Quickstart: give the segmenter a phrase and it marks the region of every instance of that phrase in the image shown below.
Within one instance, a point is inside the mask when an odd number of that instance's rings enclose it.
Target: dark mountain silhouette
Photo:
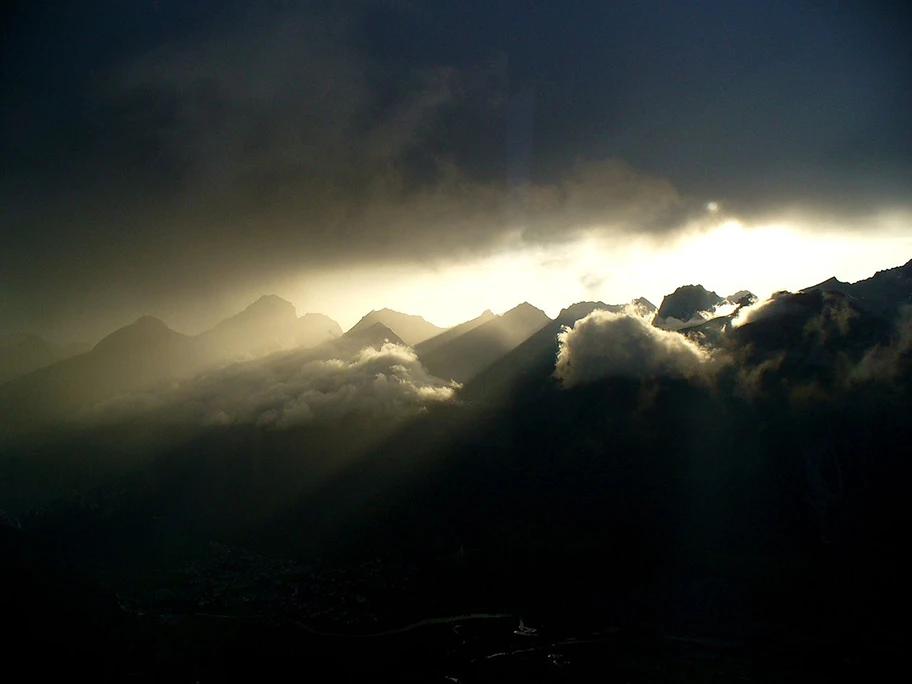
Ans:
[[[485,310],[480,316],[455,326],[414,346],[420,357],[433,351],[472,330],[496,318],[496,316],[489,310]]]
[[[93,351],[103,354],[120,355],[147,351],[154,349],[166,348],[177,340],[186,340],[190,338],[172,330],[161,320],[152,316],[142,316],[133,323],[117,330],[108,335],[95,345]]]
[[[39,555],[104,578],[111,594],[81,591],[0,539],[12,562],[1,567],[12,617],[35,632],[33,642],[97,664],[100,652],[71,645],[106,638],[111,653],[129,660],[128,673],[156,652],[169,673],[231,672],[237,652],[257,666],[289,651],[337,668],[355,661],[369,676],[379,662],[395,680],[406,663],[416,680],[501,681],[553,675],[584,682],[591,663],[604,664],[625,681],[654,679],[657,664],[687,661],[672,680],[776,677],[791,681],[829,681],[848,671],[869,679],[877,664],[902,663],[912,597],[909,562],[903,548],[912,517],[908,494],[912,465],[901,447],[912,439],[908,410],[912,375],[907,352],[893,383],[846,384],[840,381],[863,354],[895,340],[895,327],[844,293],[817,291],[779,294],[722,337],[724,363],[711,379],[609,377],[565,390],[552,376],[559,329],[597,308],[620,309],[600,302],[576,303],[465,384],[459,402],[435,406],[396,427],[367,415],[280,431],[239,424],[173,434],[147,424],[121,425],[0,451],[0,507],[11,511]],[[278,378],[304,361],[393,338],[394,332],[375,323],[307,351],[282,352],[251,363]],[[136,358],[136,349],[168,344],[174,336],[149,319],[88,353]],[[113,593],[142,623],[129,630],[118,620],[93,621],[80,609],[85,600],[106,617]],[[440,625],[428,619],[476,612],[510,614],[510,625]],[[80,608],[65,622],[74,642],[39,618],[75,602]],[[515,626],[519,620],[540,631],[534,638]],[[760,391],[743,393],[746,376]],[[341,638],[340,631],[372,638]]]
[[[892,323],[862,308],[855,299],[845,293],[817,289],[796,293],[780,292],[744,324],[729,331],[723,339],[726,347],[737,350],[741,363],[753,366],[775,359],[779,375],[802,380],[812,380],[825,386],[843,379],[849,365],[859,362],[865,352],[877,345],[888,342],[895,331]]]
[[[115,395],[140,391],[189,377],[200,367],[200,357],[192,339],[172,330],[162,320],[145,315],[132,324],[117,330],[100,341],[91,351],[69,358],[15,379],[0,387],[0,401],[3,432],[9,432],[30,428],[45,422],[63,418],[75,411]]]
[[[644,315],[653,314],[657,311],[657,307],[646,298],[641,297],[633,300],[631,303],[635,308],[643,312]]]
[[[298,319],[297,328],[295,335],[295,343],[298,348],[310,348],[339,337],[344,333],[338,323],[326,315],[317,313],[308,313]]]
[[[817,290],[846,294],[861,308],[878,315],[892,317],[901,306],[912,304],[912,260],[901,266],[877,272],[871,277],[852,283],[844,283],[833,277],[816,285],[806,288],[801,292],[809,292]]]
[[[726,297],[723,303],[732,305],[736,307],[732,312],[721,316],[716,316],[707,320],[684,325],[676,330],[682,334],[704,346],[717,347],[723,343],[723,336],[733,328],[735,319],[745,307],[749,307],[757,303],[758,299],[754,294],[743,290]]]
[[[550,319],[544,312],[527,303],[523,303],[510,310],[420,355],[422,362],[431,374],[448,380],[453,379],[459,382],[466,382],[549,323]]]
[[[275,295],[267,295],[260,298],[239,313],[219,323],[212,329],[197,336],[195,340],[203,358],[204,365],[213,365],[227,362],[257,358],[273,352],[298,348],[311,348],[342,336],[342,330],[338,323],[326,315],[318,313],[308,313],[299,318],[291,303]]]
[[[337,323],[322,314],[308,314],[299,319],[292,304],[274,295],[262,297],[242,311],[196,337],[189,337],[173,331],[161,320],[147,315],[105,337],[90,351],[44,367],[10,381],[0,392],[0,401],[9,402],[9,408],[1,413],[8,430],[17,430],[59,419],[116,395],[140,392],[190,378],[199,373],[227,363],[258,358],[276,351],[315,347],[341,337],[341,330]]]
[[[441,328],[428,322],[421,316],[405,314],[386,308],[378,311],[374,310],[363,317],[349,332],[357,332],[362,329],[369,328],[377,323],[381,323],[392,331],[407,344],[413,346],[444,332],[445,328]]]
[[[746,290],[741,290],[724,298],[724,303],[735,305],[749,306],[757,302],[758,300],[757,296]]]
[[[88,351],[91,345],[73,344],[62,346],[55,345],[37,335],[25,333],[11,333],[0,337],[0,384],[13,378],[18,377],[61,360]]]
[[[498,404],[523,391],[519,388],[534,388],[533,392],[538,392],[554,383],[551,378],[558,349],[558,335],[565,326],[571,327],[576,322],[596,310],[603,310],[618,313],[625,309],[625,305],[611,305],[600,302],[579,302],[563,309],[555,320],[549,322],[526,340],[497,360],[467,383],[461,395],[473,401]]]
[[[258,357],[276,351],[295,348],[297,341],[299,323],[295,308],[291,303],[275,295],[265,295],[239,313],[217,324],[214,328],[197,336],[195,342],[204,358],[214,364]]]
[[[573,304],[561,310],[555,322],[565,325],[571,326],[578,320],[588,315],[595,310],[603,310],[618,313],[624,311],[626,305],[610,305],[603,302],[584,301]]]
[[[716,306],[725,300],[714,292],[706,290],[702,285],[686,285],[677,288],[674,292],[664,297],[661,305],[655,315],[654,324],[660,327],[680,327],[682,323],[687,323],[698,316],[699,312],[712,311]]]
[[[369,326],[353,328],[342,336],[342,342],[347,343],[353,342],[363,346],[371,346],[378,347],[385,343],[389,343],[407,346],[409,345],[393,331],[382,323],[376,322]]]

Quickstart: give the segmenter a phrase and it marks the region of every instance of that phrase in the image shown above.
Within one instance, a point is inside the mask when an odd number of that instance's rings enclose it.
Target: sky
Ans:
[[[657,303],[678,285],[700,283],[724,295],[746,287],[761,295],[783,288],[798,289],[832,276],[853,281],[912,259],[912,55],[910,10],[887,2],[715,1],[522,2],[518,0],[285,2],[100,0],[7,4],[0,19],[0,332],[31,331],[62,341],[91,341],[145,314],[157,315],[181,332],[198,333],[264,294],[277,293],[304,311],[324,312],[348,328],[370,309],[395,308],[446,326],[527,300],[552,314],[578,300],[626,301],[642,295]]]

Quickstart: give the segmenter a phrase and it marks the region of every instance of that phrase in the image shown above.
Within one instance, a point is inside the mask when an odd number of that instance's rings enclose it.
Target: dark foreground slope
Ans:
[[[138,636],[128,661],[141,672],[204,679],[292,658],[301,667],[332,666],[332,680],[356,677],[392,681],[587,680],[593,666],[623,681],[743,681],[827,681],[839,674],[874,677],[901,655],[912,595],[904,547],[912,513],[906,491],[912,468],[902,446],[912,439],[907,409],[912,379],[906,329],[865,312],[837,294],[781,295],[763,314],[725,334],[716,372],[700,380],[604,377],[568,390],[554,380],[555,330],[531,337],[464,389],[460,400],[397,423],[358,418],[279,431],[238,425],[201,430],[141,424],[110,426],[37,444],[9,445],[3,455],[2,504],[21,524],[29,556],[105,583]]]

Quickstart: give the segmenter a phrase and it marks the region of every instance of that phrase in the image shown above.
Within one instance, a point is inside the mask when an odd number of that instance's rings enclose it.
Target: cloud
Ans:
[[[598,310],[575,323],[571,329],[567,327],[558,335],[559,347],[554,374],[566,388],[588,383],[611,377],[631,377],[643,379],[662,377],[695,378],[705,374],[711,357],[707,352],[680,334],[653,327],[647,319],[630,313],[615,313]]]
[[[912,306],[906,306],[900,309],[897,319],[895,335],[889,343],[881,345],[875,345],[866,352],[859,362],[849,370],[846,379],[847,385],[852,385],[875,381],[891,383],[895,381],[902,371],[908,371],[910,356],[912,352]]]
[[[457,385],[432,376],[423,368],[412,348],[386,342],[380,348],[366,347],[346,358],[313,359],[293,354],[277,355],[262,361],[235,364],[174,389],[117,397],[98,405],[80,415],[79,419],[107,422],[140,417],[213,425],[252,424],[263,427],[282,429],[328,420],[336,421],[353,416],[366,415],[387,419],[397,419],[418,413],[428,406],[453,400]]]
[[[86,110],[68,124],[78,135],[41,142],[33,160],[68,158],[66,169],[31,168],[25,185],[41,189],[41,202],[18,222],[21,248],[0,254],[0,268],[17,286],[17,318],[71,317],[79,326],[101,310],[125,309],[125,317],[185,302],[187,307],[225,293],[262,291],[264,282],[291,280],[312,269],[350,268],[361,263],[451,261],[488,255],[505,247],[566,241],[592,230],[618,235],[666,234],[688,223],[703,204],[683,196],[671,181],[612,157],[563,165],[571,170],[513,184],[507,177],[507,144],[502,138],[513,88],[503,64],[493,58],[450,66],[444,63],[384,64],[363,43],[362,15],[351,8],[334,10],[253,8],[238,16],[229,11],[191,36],[177,34],[142,51],[126,53],[92,74],[80,98]],[[33,226],[66,225],[72,237],[63,242],[38,238]],[[466,136],[483,149],[477,159],[467,159]],[[41,272],[25,265],[47,263]],[[71,314],[78,306],[91,316]]]

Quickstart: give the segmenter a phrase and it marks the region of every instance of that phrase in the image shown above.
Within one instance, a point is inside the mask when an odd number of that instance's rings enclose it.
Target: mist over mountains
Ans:
[[[345,333],[323,313],[299,317],[291,303],[268,295],[200,336],[184,336],[149,315],[104,337],[94,348],[0,384],[0,503],[9,553],[26,567],[34,558],[112,587],[121,605],[117,620],[191,621],[205,615],[257,615],[293,630],[363,635],[447,615],[506,614],[571,635],[610,624],[625,634],[744,634],[743,641],[794,654],[794,634],[815,635],[837,651],[852,643],[865,655],[903,626],[912,595],[899,540],[912,523],[905,487],[912,470],[902,446],[912,438],[907,412],[912,376],[912,262],[850,285],[833,280],[761,301],[744,291],[724,299],[700,285],[680,287],[656,306],[642,298],[623,304],[572,302],[553,320],[527,302],[497,316],[490,311],[445,331],[418,317],[386,309],[371,312]],[[9,603],[10,614],[29,615],[41,592],[33,587]],[[192,631],[191,643],[256,638],[262,627],[251,625],[241,638]],[[457,671],[472,672],[474,656],[455,645]],[[78,610],[93,612],[107,600],[98,598]],[[337,578],[315,589],[319,572]],[[54,639],[36,622],[34,637]],[[23,573],[6,580],[26,586]]]
[[[370,312],[346,333],[326,314],[309,313],[299,318],[292,304],[274,295],[263,296],[242,311],[194,337],[179,334],[155,317],[145,316],[105,337],[91,351],[70,355],[36,338],[10,336],[0,348],[0,360],[8,381],[0,385],[5,433],[13,434],[79,416],[108,414],[114,406],[160,406],[173,402],[201,403],[186,398],[214,373],[244,375],[231,367],[284,353],[256,367],[289,368],[293,365],[335,362],[348,369],[365,349],[415,348],[406,354],[430,374],[422,379],[439,378],[440,386],[477,380],[465,391],[467,397],[492,383],[496,385],[527,372],[530,366],[546,366],[568,385],[614,376],[693,375],[697,360],[715,358],[714,370],[739,354],[741,359],[765,353],[762,363],[778,364],[776,354],[807,340],[811,329],[834,345],[848,343],[844,338],[834,342],[825,322],[838,319],[840,332],[864,330],[864,343],[872,349],[888,335],[887,323],[912,297],[909,263],[850,285],[833,278],[796,294],[781,293],[761,304],[746,290],[724,298],[698,284],[683,286],[666,296],[658,308],[642,298],[625,305],[583,301],[565,308],[554,321],[526,302],[498,316],[487,310],[474,319],[445,330],[417,316],[386,309]],[[233,415],[257,422],[249,411],[213,409],[216,415]],[[776,332],[764,332],[763,320],[775,320]],[[802,339],[788,337],[791,330],[802,330]],[[437,387],[437,380],[421,387]],[[298,396],[284,399],[294,404]]]

